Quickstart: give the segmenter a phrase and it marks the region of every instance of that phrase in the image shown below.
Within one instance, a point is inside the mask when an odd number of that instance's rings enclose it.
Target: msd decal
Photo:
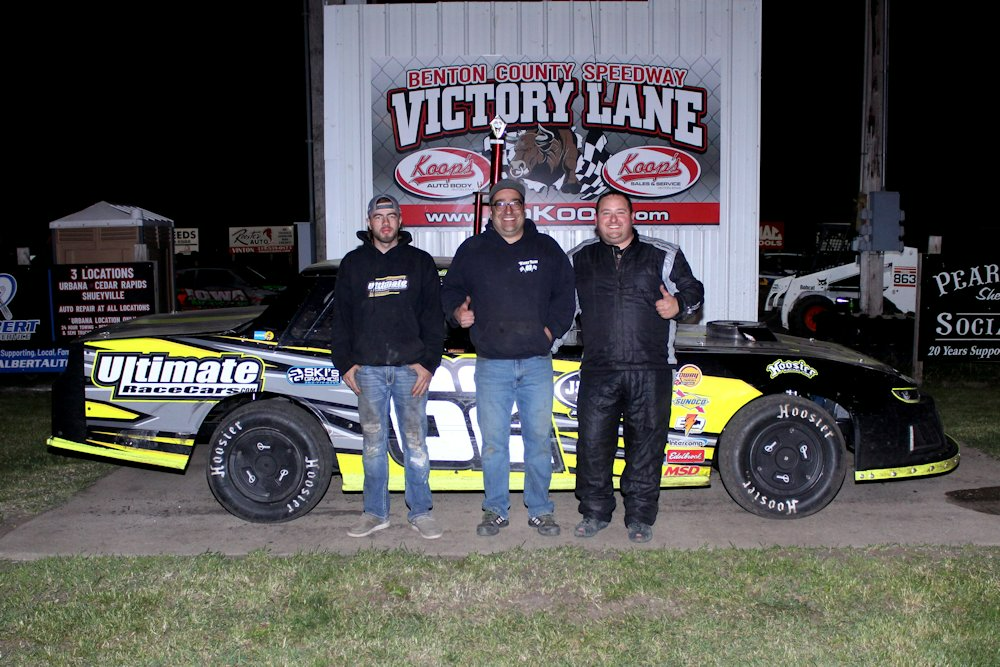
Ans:
[[[227,396],[242,393],[255,393],[261,391],[263,384],[264,363],[257,358],[234,355],[223,355],[217,358],[172,357],[161,353],[146,354],[98,352],[94,364],[92,379],[95,386],[112,388],[112,399],[183,400]]]
[[[485,187],[489,180],[490,164],[486,158],[474,152],[458,148],[431,148],[411,154],[399,162],[395,171],[395,179],[402,188],[415,195],[437,199],[452,199],[470,196]]]
[[[603,175],[604,179],[611,187],[638,197],[660,198],[675,195],[688,189],[697,182],[701,172],[700,164],[694,157],[683,151],[673,148],[661,146],[639,146],[620,151],[611,157],[605,165]]]

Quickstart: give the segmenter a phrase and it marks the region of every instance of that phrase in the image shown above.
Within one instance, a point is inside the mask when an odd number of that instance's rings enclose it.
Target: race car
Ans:
[[[173,469],[186,470],[196,446],[208,447],[207,479],[212,492],[227,511],[249,522],[283,522],[303,516],[318,504],[337,474],[346,493],[363,490],[362,437],[356,398],[331,362],[328,342],[337,262],[323,262],[307,268],[277,301],[268,306],[146,316],[90,333],[70,343],[67,369],[53,385],[50,447]],[[855,481],[879,481],[946,473],[959,465],[958,445],[945,434],[932,398],[922,393],[914,381],[882,363],[835,344],[775,334],[757,322],[719,321],[679,327],[670,434],[664,445],[661,487],[708,487],[715,469],[729,494],[741,507],[764,518],[789,519],[811,515],[829,504],[841,489],[852,451]],[[482,490],[481,437],[476,419],[475,356],[466,338],[447,339],[444,357],[429,386],[428,446],[432,462],[430,482],[433,491]],[[554,357],[551,447],[554,490],[574,488],[578,429],[577,414],[582,332],[572,330]],[[523,490],[524,472],[517,407],[511,417],[511,490]],[[390,489],[404,489],[403,458],[394,414],[389,442]],[[625,465],[621,440],[615,467],[615,485]]]

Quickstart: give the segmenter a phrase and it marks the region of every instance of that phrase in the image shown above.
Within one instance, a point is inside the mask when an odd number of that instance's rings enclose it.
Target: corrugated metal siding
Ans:
[[[372,195],[370,87],[372,57],[510,54],[546,56],[620,54],[650,54],[711,55],[722,59],[722,190],[720,198],[720,226],[638,226],[639,231],[680,244],[707,291],[703,319],[757,319],[757,294],[761,17],[761,0],[651,0],[644,2],[447,3],[407,5],[337,5],[324,8],[324,136],[326,180],[327,248],[318,252],[320,258],[338,258],[358,244],[354,233],[364,225],[364,204]],[[429,230],[413,229],[415,244],[434,255],[449,256],[471,232],[463,230]],[[544,227],[567,251],[594,233],[589,227]]]

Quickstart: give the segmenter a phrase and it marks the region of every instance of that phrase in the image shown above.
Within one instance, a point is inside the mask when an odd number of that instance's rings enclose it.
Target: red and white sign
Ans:
[[[637,197],[659,198],[675,195],[691,187],[700,177],[701,170],[699,162],[690,154],[674,148],[663,146],[640,146],[625,149],[613,155],[604,166],[603,179],[614,188]]]
[[[402,188],[415,195],[437,199],[450,199],[467,197],[482,189],[489,182],[490,163],[485,157],[472,151],[459,148],[445,148],[426,149],[408,156],[399,162],[395,171],[395,180]]]

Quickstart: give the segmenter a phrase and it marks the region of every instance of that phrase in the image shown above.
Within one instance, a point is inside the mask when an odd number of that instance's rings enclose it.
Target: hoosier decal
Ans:
[[[97,352],[92,375],[93,384],[112,388],[112,399],[129,399],[180,400],[259,392],[263,386],[264,365],[259,359],[234,354],[213,358],[174,357],[161,353],[143,354],[107,352]]]
[[[794,373],[802,375],[810,379],[818,375],[818,371],[801,359],[796,361],[778,359],[765,367],[772,380],[779,375],[789,373]]]

